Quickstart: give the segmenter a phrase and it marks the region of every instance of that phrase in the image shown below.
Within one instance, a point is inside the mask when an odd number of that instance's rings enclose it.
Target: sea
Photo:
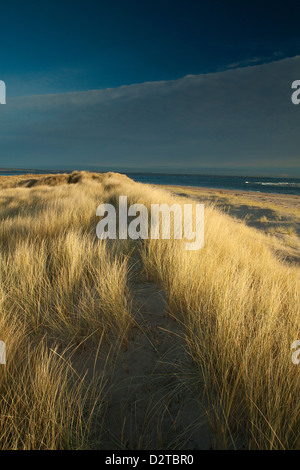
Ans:
[[[246,191],[296,195],[300,196],[300,178],[276,177],[232,176],[209,175],[195,174],[180,174],[141,172],[130,172],[124,171],[120,171],[137,182],[152,184],[163,185],[186,186]],[[0,169],[0,175],[18,175],[28,173],[34,174],[65,173],[71,173],[71,171],[54,170],[10,169]]]

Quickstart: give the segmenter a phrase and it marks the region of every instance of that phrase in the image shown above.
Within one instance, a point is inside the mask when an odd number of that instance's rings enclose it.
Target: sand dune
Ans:
[[[291,358],[291,345],[300,335],[300,270],[295,260],[284,258],[279,233],[270,234],[265,227],[297,227],[289,236],[297,239],[298,208],[296,199],[188,188],[165,188],[135,183],[124,175],[75,172],[70,175],[25,175],[17,177],[0,176],[0,265],[1,339],[7,344],[7,363],[0,375],[1,402],[0,409],[0,449],[201,449],[205,448],[292,449],[299,447],[299,373]],[[98,240],[96,236],[96,207],[103,202],[117,203],[119,195],[127,195],[129,203],[141,202],[147,206],[154,202],[205,202],[205,244],[203,250],[186,252],[184,240]]]

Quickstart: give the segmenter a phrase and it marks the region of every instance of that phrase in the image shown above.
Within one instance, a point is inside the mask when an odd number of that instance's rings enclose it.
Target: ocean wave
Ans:
[[[245,184],[249,184],[267,186],[276,186],[293,187],[300,188],[300,183],[298,182],[253,182],[245,181]]]

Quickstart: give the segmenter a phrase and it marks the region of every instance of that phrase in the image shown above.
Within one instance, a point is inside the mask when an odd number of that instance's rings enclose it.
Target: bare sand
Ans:
[[[105,370],[105,380],[108,385],[104,424],[102,422],[100,449],[110,450],[119,449],[125,450],[140,449],[163,450],[161,449],[207,450],[211,449],[213,439],[205,411],[201,405],[199,398],[201,391],[196,389],[193,364],[190,355],[187,353],[183,327],[168,312],[166,296],[164,291],[151,282],[146,282],[142,279],[136,279],[132,286],[134,325],[125,341],[116,344],[116,350],[112,351],[102,344],[96,364],[93,351],[88,348],[84,354],[81,350],[73,359],[73,367],[81,374],[87,374],[90,381],[94,370],[98,371]]]
[[[281,194],[262,192],[245,191],[231,190],[215,188],[211,188],[187,186],[170,186],[162,185],[165,188],[179,195],[184,196],[193,194],[193,195],[217,197],[227,197],[234,196],[245,199],[255,201],[259,203],[266,203],[275,204],[279,206],[287,208],[294,207],[300,209],[300,196],[292,195]],[[155,185],[158,186],[162,187],[160,185]]]
[[[175,195],[194,199],[205,204],[212,204],[222,211],[234,218],[245,223],[249,226],[262,231],[268,235],[270,246],[282,260],[291,263],[300,264],[300,196],[257,192],[252,192],[198,187],[168,186],[163,186],[159,185],[159,187],[163,187]]]

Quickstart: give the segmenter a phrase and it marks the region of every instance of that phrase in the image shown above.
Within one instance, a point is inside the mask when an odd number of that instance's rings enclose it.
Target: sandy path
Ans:
[[[106,415],[104,434],[106,438],[102,443],[101,447],[105,449],[174,449],[178,448],[191,449],[210,449],[210,442],[209,431],[205,416],[193,394],[182,382],[181,364],[190,367],[189,359],[183,348],[184,342],[180,336],[182,332],[179,324],[167,315],[164,294],[153,284],[136,284],[132,293],[134,298],[133,308],[137,326],[133,328],[129,335],[127,347],[118,355],[114,370],[111,377],[113,385],[111,389],[110,401]]]

